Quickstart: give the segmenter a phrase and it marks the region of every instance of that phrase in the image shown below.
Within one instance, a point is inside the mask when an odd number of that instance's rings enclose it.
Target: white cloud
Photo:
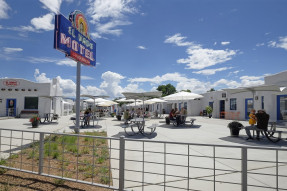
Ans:
[[[66,58],[68,59],[58,59],[47,57],[30,57],[26,60],[29,62],[38,64],[36,63],[54,63],[61,66],[65,66],[76,67],[77,65],[77,64],[74,60],[70,59]]]
[[[101,36],[101,34],[110,34],[118,36],[122,34],[122,29],[117,28],[120,26],[128,25],[132,24],[127,18],[128,13],[129,14],[133,14],[137,12],[137,9],[132,4],[136,1],[134,0],[90,0],[89,3],[89,9],[87,10],[88,14],[92,19],[91,22],[94,24],[96,24],[96,28],[97,32],[94,36]]]
[[[229,45],[231,43],[227,41],[222,41],[224,42],[221,42],[221,45],[225,46],[223,45]]]
[[[122,29],[115,28],[119,26],[130,25],[131,23],[132,22],[117,20],[112,20],[112,21],[102,24],[98,23],[97,26],[97,31],[101,34],[110,34],[118,36],[122,34]]]
[[[223,68],[212,69],[208,69],[202,70],[195,72],[191,72],[193,73],[207,75],[214,75],[216,72],[223,71],[230,69],[232,69],[232,67],[221,67]]]
[[[87,76],[81,76],[81,80],[94,80],[94,78]]]
[[[34,76],[34,77],[36,81],[36,82],[43,83],[50,83],[51,81],[51,79],[47,77],[46,78],[46,73],[40,73],[39,69],[35,69]]]
[[[257,43],[256,46],[259,47],[264,46],[266,44],[264,43]]]
[[[11,8],[9,6],[5,1],[6,0],[0,0],[0,19],[7,19],[8,17],[8,13],[7,13]]]
[[[31,20],[31,24],[35,27],[35,29],[39,30],[43,30],[47,31],[54,30],[54,24],[52,24],[52,22],[54,18],[54,14],[50,13],[48,14],[47,14],[43,16],[38,18],[34,18]]]
[[[186,69],[202,69],[211,66],[221,63],[223,63],[232,59],[232,56],[236,55],[236,51],[232,50],[227,50],[229,49],[223,50],[205,49],[201,48],[199,49],[195,49],[191,47],[187,49],[188,57],[189,58],[181,59],[177,60],[178,63],[182,63],[187,65]]]
[[[122,95],[121,92],[123,92],[123,88],[119,85],[122,79],[126,78],[125,77],[117,73],[111,72],[112,71],[108,71],[104,73],[103,73],[101,77],[103,80],[103,81],[100,86],[100,88],[101,88],[107,92],[107,94],[113,97],[118,97]]]
[[[185,40],[187,37],[180,36],[182,35],[180,33],[176,33],[176,34],[172,36],[168,36],[166,40],[163,42],[168,43],[174,44],[178,46],[190,46],[194,44],[191,42],[185,42]]]
[[[54,13],[58,14],[60,12],[60,8],[62,1],[63,0],[40,0],[41,3],[43,3],[45,9],[47,9]]]
[[[274,41],[270,41],[269,44],[270,47],[282,48],[286,50],[287,50],[287,36],[283,37],[279,37],[279,41],[278,42]]]
[[[178,46],[186,46],[188,47],[186,51],[189,56],[186,58],[178,59],[177,62],[178,63],[186,64],[186,69],[201,69],[218,64],[223,63],[232,59],[233,56],[235,56],[237,51],[233,50],[225,49],[227,50],[216,50],[212,49],[202,48],[202,45],[191,42],[185,41],[186,39],[187,38],[180,35],[182,34],[178,33],[174,35],[167,38],[164,42],[166,43],[170,43],[174,44]]]
[[[143,46],[137,46],[138,50],[139,49],[145,50],[147,48]]]
[[[8,54],[17,52],[21,52],[24,50],[21,48],[14,48],[4,47],[3,49],[4,53]]]
[[[77,63],[73,60],[69,59],[66,59],[62,60],[56,62],[57,65],[61,65],[75,67],[77,66]]]

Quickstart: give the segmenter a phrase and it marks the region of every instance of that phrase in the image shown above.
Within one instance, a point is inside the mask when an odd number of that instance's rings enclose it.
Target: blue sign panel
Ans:
[[[88,34],[88,26],[86,21],[83,15],[79,12],[74,11],[72,17],[70,14],[70,21],[62,15],[56,15],[55,18],[54,44],[54,48],[63,52],[69,57],[76,61],[86,65],[92,66],[96,66],[96,43],[92,40],[90,38]]]

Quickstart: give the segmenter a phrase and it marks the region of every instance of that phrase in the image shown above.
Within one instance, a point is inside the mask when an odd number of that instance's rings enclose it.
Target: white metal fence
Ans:
[[[20,171],[77,182],[108,188],[112,190],[157,190],[239,190],[243,191],[252,190],[287,190],[287,149],[279,148],[272,148],[216,145],[204,144],[197,144],[131,139],[127,139],[123,137],[117,138],[98,137],[86,135],[40,132],[26,131],[6,129],[0,129],[0,153],[3,160],[9,158],[18,158],[10,163],[1,163],[0,167]],[[61,157],[53,156],[55,144],[60,144],[58,151]],[[99,160],[106,152],[110,155],[106,156],[107,162],[100,164]],[[77,156],[75,161],[65,157],[72,153]],[[67,164],[74,164],[75,169],[70,169],[66,168]],[[74,143],[70,143],[68,137],[73,137],[77,141]],[[81,138],[90,142],[88,146],[79,140]],[[106,146],[98,144],[102,139],[106,142]],[[54,166],[56,161],[60,162],[61,166]],[[82,161],[83,156],[91,160]],[[32,160],[22,160],[27,156]],[[82,171],[83,168],[90,169],[89,171]],[[30,152],[23,152],[29,147]],[[67,137],[61,139],[58,137]]]

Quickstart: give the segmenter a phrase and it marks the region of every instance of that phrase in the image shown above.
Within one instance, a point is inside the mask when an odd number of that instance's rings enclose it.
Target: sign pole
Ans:
[[[75,133],[77,133],[77,135],[80,131],[80,89],[81,73],[81,63],[79,62],[77,62],[77,75],[76,92],[76,120]]]

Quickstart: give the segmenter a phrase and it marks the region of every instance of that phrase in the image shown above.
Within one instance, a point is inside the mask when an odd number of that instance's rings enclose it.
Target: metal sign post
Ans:
[[[81,74],[81,63],[79,62],[77,62],[77,77],[76,81],[77,79],[76,88],[76,118],[75,133],[79,133],[80,131],[80,90]]]

